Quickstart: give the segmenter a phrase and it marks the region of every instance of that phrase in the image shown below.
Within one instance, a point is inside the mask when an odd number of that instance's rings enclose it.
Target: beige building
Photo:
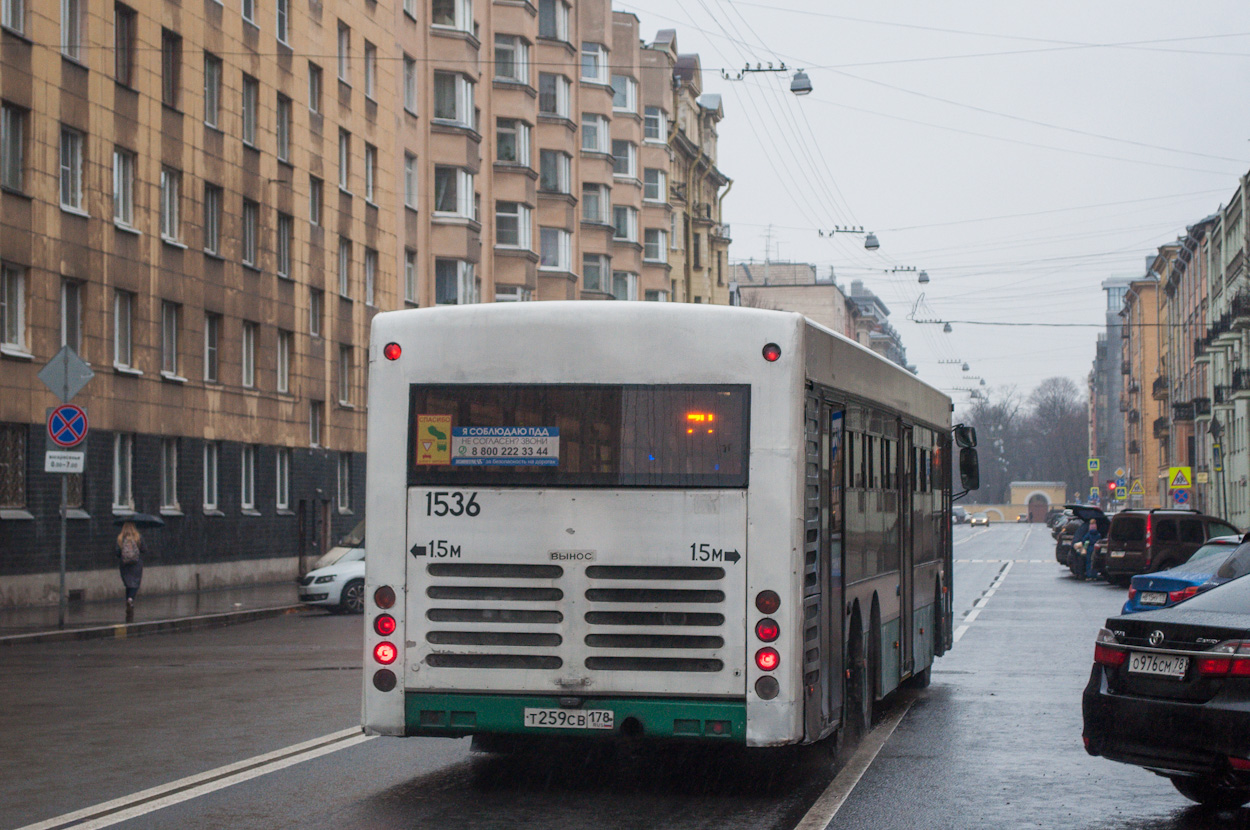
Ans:
[[[1158,281],[1157,277],[1152,274],[1130,282],[1121,315],[1124,321],[1121,358],[1123,381],[1121,398],[1124,415],[1125,456],[1130,490],[1126,506],[1154,508],[1166,506],[1166,468],[1160,480],[1159,472],[1167,457],[1165,447],[1167,414],[1153,395],[1153,388],[1160,371]],[[1132,492],[1133,484],[1139,481],[1143,492],[1139,495]]]

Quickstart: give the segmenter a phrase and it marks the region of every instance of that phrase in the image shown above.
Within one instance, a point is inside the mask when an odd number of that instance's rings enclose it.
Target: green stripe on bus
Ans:
[[[481,733],[547,735],[571,737],[603,737],[620,736],[626,719],[635,718],[645,737],[704,738],[745,743],[746,709],[744,701],[681,700],[648,698],[583,698],[582,710],[611,710],[614,714],[614,729],[527,728],[523,725],[525,708],[558,709],[561,697],[501,695],[442,694],[405,692],[405,733],[410,736],[445,736],[458,737]]]

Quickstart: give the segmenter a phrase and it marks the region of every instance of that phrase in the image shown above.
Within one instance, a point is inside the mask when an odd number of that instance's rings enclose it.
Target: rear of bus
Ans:
[[[370,353],[367,512],[369,520],[363,723],[369,733],[511,740],[523,736],[680,738],[763,746],[802,740],[800,608],[795,556],[802,540],[799,510],[802,413],[802,318],[793,314],[672,304],[553,302],[452,307],[386,313],[375,318]]]

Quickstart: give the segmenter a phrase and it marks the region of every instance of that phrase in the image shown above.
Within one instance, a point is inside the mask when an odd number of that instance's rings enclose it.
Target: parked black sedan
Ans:
[[[1091,677],[1083,695],[1084,739],[1088,753],[1143,767],[1169,779],[1185,797],[1209,807],[1232,808],[1250,802],[1250,578],[1236,579],[1170,608],[1109,618],[1097,636]]]

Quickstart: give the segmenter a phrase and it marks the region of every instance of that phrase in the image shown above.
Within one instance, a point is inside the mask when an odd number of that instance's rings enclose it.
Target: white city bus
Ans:
[[[950,399],[909,372],[798,314],[689,304],[537,302],[432,308],[379,314],[373,321],[369,382],[367,512],[369,518],[363,723],[368,734],[475,737],[484,747],[537,736],[682,738],[759,747],[818,741],[845,725],[862,729],[877,702],[903,683],[927,684],[931,663],[950,643]]]

